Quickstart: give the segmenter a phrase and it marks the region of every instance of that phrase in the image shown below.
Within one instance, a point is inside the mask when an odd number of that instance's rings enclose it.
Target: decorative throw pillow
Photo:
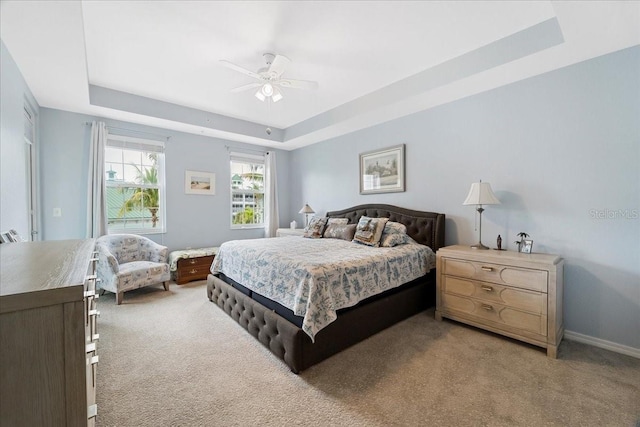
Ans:
[[[398,245],[407,243],[409,238],[409,237],[406,233],[406,226],[400,223],[390,221],[386,223],[386,224],[380,240],[380,247],[393,247]]]
[[[379,246],[380,239],[385,226],[388,221],[388,218],[374,218],[363,216],[359,220],[353,240],[355,242],[375,247]]]
[[[324,238],[334,238],[341,239],[349,241],[353,240],[356,229],[356,224],[332,224],[330,223],[327,227],[324,234]]]
[[[305,230],[304,237],[313,238],[322,238],[325,227],[327,222],[327,218],[313,217],[310,222],[308,226]]]
[[[344,225],[348,224],[348,219],[346,218],[329,218],[327,224],[327,225],[336,224],[344,224]]]

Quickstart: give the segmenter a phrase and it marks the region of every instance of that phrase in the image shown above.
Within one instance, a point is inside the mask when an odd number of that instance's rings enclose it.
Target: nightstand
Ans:
[[[564,260],[556,255],[532,253],[527,254],[510,251],[482,250],[473,249],[467,246],[458,245],[441,248],[436,254],[437,268],[436,319],[440,321],[444,317],[517,339],[546,349],[548,357],[557,358],[557,349],[564,334],[563,315],[563,272]]]
[[[305,231],[304,229],[298,228],[294,229],[288,228],[278,228],[276,232],[276,237],[291,236],[303,236]]]

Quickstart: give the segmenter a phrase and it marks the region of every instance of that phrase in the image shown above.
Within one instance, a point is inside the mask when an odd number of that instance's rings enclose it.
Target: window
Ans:
[[[105,151],[106,192],[107,220],[109,233],[130,233],[143,234],[162,233],[166,231],[165,208],[164,163],[164,144],[161,142],[114,135],[109,135]]]
[[[264,187],[265,164],[263,156],[257,156],[242,154],[232,153],[230,165],[231,179],[231,228],[256,228],[264,226],[264,204],[265,200]]]

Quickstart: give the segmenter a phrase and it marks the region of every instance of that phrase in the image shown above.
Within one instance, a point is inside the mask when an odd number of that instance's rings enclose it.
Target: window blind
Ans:
[[[165,144],[161,141],[155,141],[137,138],[133,137],[109,134],[107,144],[108,146],[126,149],[131,149],[140,151],[160,153],[164,153]]]

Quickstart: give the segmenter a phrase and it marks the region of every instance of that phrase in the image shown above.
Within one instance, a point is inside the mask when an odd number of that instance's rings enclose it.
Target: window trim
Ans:
[[[114,134],[109,134],[104,148],[110,147],[160,154],[157,158],[157,170],[158,176],[156,185],[144,184],[136,184],[136,188],[157,188],[159,192],[159,196],[160,204],[158,212],[158,216],[163,219],[160,222],[161,227],[153,228],[115,228],[107,224],[107,234],[118,234],[122,233],[146,235],[163,234],[167,233],[166,198],[166,190],[165,149],[165,142]],[[131,183],[114,183],[105,178],[105,191],[107,187],[116,188],[131,188]],[[107,161],[105,155],[105,174]]]

